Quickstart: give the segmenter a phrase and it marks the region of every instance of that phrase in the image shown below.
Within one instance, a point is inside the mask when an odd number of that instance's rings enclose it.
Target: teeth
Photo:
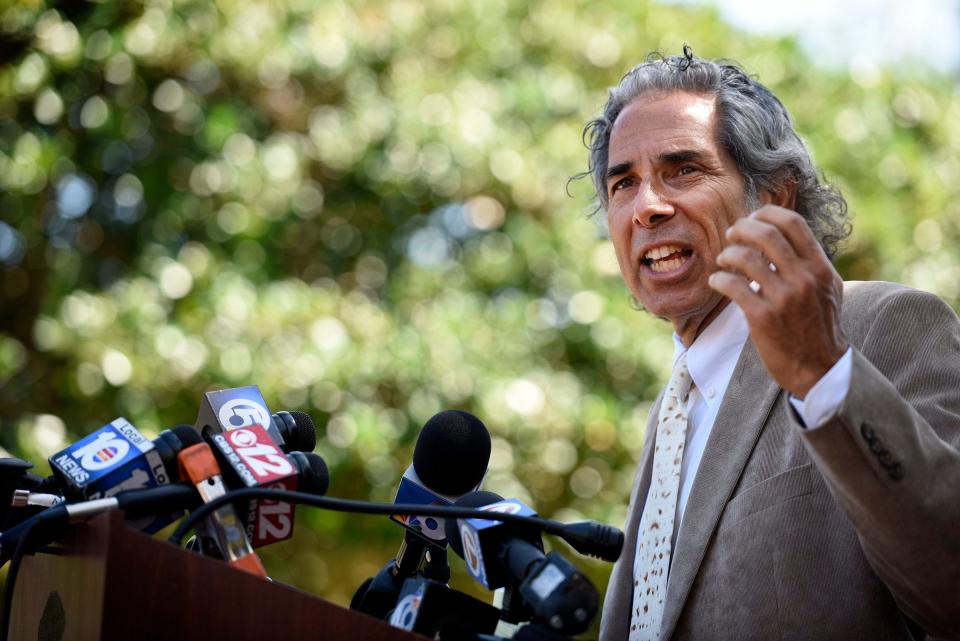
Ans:
[[[676,258],[668,260],[656,260],[649,265],[654,272],[666,272],[675,270],[681,267],[686,259],[683,258]]]
[[[658,260],[673,253],[682,251],[680,247],[671,245],[667,245],[665,246],[655,247],[647,252],[644,256],[645,259],[652,260]]]

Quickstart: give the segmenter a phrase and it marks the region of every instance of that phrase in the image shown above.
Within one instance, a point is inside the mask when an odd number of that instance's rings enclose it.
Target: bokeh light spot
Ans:
[[[596,420],[591,422],[586,426],[585,435],[585,440],[587,444],[592,450],[600,452],[606,451],[615,445],[617,436],[615,427],[610,422],[601,420]]]
[[[182,86],[178,81],[171,79],[167,79],[160,84],[154,92],[152,102],[155,107],[161,111],[169,113],[173,113],[180,109],[184,102],[185,97],[185,93]]]
[[[584,466],[576,470],[570,477],[570,487],[574,494],[583,499],[590,499],[597,495],[603,487],[603,479],[599,472],[592,467]]]
[[[616,37],[609,33],[600,31],[591,35],[587,41],[586,48],[586,57],[593,64],[599,67],[609,67],[613,65],[620,59],[621,53],[621,47]]]
[[[171,261],[163,266],[160,271],[159,278],[159,286],[164,295],[171,299],[179,299],[184,297],[191,291],[193,284],[193,278],[191,272],[183,265],[178,262]]]
[[[93,96],[86,101],[83,106],[80,113],[80,122],[83,127],[89,129],[96,129],[104,125],[107,121],[110,111],[107,103],[101,96]]]
[[[436,267],[448,259],[450,251],[449,239],[443,231],[434,227],[428,227],[415,231],[408,242],[408,255],[413,262],[423,267]]]
[[[491,230],[499,228],[504,222],[505,218],[505,210],[502,204],[497,200],[488,196],[480,195],[474,197],[467,201],[466,206],[467,217],[471,225],[480,230]]]
[[[567,305],[569,314],[572,320],[578,323],[585,324],[590,324],[595,322],[601,317],[603,310],[603,300],[601,296],[593,291],[586,290],[578,292],[571,297]]]
[[[93,397],[101,392],[104,385],[104,378],[101,369],[96,364],[88,362],[84,362],[79,364],[77,368],[76,379],[77,385],[81,393],[89,397]]]
[[[38,122],[45,125],[51,125],[58,121],[62,115],[64,110],[64,105],[62,100],[55,90],[48,87],[41,91],[35,102],[34,109],[34,115]]]
[[[353,419],[346,415],[341,414],[333,417],[327,424],[326,429],[326,439],[333,445],[340,448],[346,448],[352,445],[357,436],[357,427]]]
[[[29,53],[24,59],[17,70],[14,80],[15,89],[22,94],[32,94],[43,83],[46,78],[48,70],[46,60],[40,55],[36,53]]]
[[[349,335],[346,328],[340,320],[332,317],[327,317],[316,320],[311,326],[310,333],[311,338],[314,343],[321,351],[329,353],[334,353],[344,348],[349,343]]]
[[[915,245],[922,250],[931,253],[938,251],[942,245],[943,239],[942,231],[939,223],[936,219],[928,218],[921,221],[915,226],[913,236]]]
[[[25,240],[22,234],[11,226],[4,222],[0,221],[0,261],[7,265],[16,265],[23,259],[26,249]]]
[[[33,429],[33,437],[37,447],[41,455],[48,457],[60,450],[66,443],[66,427],[64,422],[60,417],[50,414],[41,414],[36,417]]]
[[[540,458],[541,463],[545,469],[556,474],[563,474],[569,472],[577,463],[578,455],[576,447],[571,443],[564,439],[555,438],[548,441],[541,449]]]
[[[104,75],[107,81],[114,85],[123,85],[130,81],[134,75],[134,64],[132,59],[128,54],[121,52],[110,57],[105,66]]]
[[[103,354],[100,365],[104,376],[109,383],[114,386],[121,386],[127,383],[130,379],[133,373],[133,367],[131,361],[124,353],[114,349],[108,349]]]
[[[60,216],[69,219],[76,218],[82,215],[90,208],[96,195],[95,186],[92,180],[86,176],[75,174],[67,174],[58,181],[56,200]]]
[[[591,262],[594,269],[597,273],[608,276],[615,276],[620,274],[619,266],[612,243],[608,241],[601,241],[596,244],[591,253]]]
[[[533,416],[542,412],[544,408],[546,399],[543,389],[534,382],[524,378],[520,378],[511,382],[508,386],[505,393],[505,400],[508,407],[518,414],[525,416]]]

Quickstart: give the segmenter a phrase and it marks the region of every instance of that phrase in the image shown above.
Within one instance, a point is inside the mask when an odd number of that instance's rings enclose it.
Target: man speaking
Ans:
[[[843,196],[821,180],[783,105],[768,89],[736,67],[696,58],[686,46],[683,55],[639,64],[613,89],[601,116],[587,125],[591,176],[607,221],[623,278],[635,298],[649,312],[672,323],[676,348],[671,379],[651,410],[644,447],[630,499],[624,551],[610,578],[601,625],[602,641],[754,639],[867,640],[960,637],[960,325],[954,312],[936,297],[891,283],[843,282],[829,260],[849,229]]]

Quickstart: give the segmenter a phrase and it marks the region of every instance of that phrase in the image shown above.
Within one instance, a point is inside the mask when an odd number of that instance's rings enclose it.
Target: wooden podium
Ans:
[[[177,641],[226,639],[258,641],[306,639],[332,641],[423,641],[426,637],[394,628],[382,621],[338,606],[306,593],[235,570],[224,563],[185,551],[126,527],[120,514],[113,511],[72,529],[62,538],[63,555],[42,554],[24,558],[17,580],[9,631],[9,641],[136,640]]]

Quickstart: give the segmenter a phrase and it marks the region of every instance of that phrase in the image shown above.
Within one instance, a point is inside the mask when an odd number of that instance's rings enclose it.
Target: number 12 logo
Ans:
[[[255,476],[261,481],[270,481],[290,475],[295,471],[290,462],[270,439],[269,435],[260,428],[261,434],[257,434],[252,428],[241,428],[224,433],[237,453]]]

